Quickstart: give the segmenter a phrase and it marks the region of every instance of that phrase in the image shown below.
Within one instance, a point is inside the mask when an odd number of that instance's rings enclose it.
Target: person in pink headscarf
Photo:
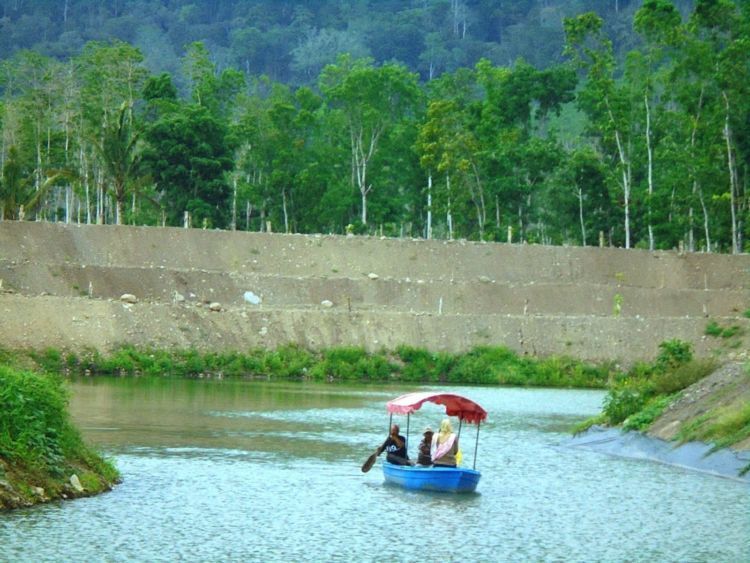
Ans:
[[[441,422],[439,432],[433,436],[431,447],[431,458],[434,466],[439,467],[456,467],[457,463],[456,456],[459,450],[458,438],[453,432],[450,420],[446,418]]]

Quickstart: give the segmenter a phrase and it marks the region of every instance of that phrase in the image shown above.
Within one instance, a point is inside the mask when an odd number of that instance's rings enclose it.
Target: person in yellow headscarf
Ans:
[[[439,432],[433,436],[431,448],[431,458],[434,466],[439,467],[456,467],[457,463],[456,457],[459,451],[458,439],[452,428],[450,420],[446,418],[440,424]]]

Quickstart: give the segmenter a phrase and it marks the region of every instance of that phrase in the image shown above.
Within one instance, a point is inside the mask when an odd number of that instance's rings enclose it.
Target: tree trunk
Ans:
[[[737,208],[738,178],[735,157],[732,145],[732,133],[730,125],[730,110],[729,101],[726,92],[721,92],[725,102],[725,114],[724,137],[726,141],[727,157],[728,172],[729,170],[730,192],[731,228],[732,238],[732,253],[737,255],[740,251],[738,243],[737,214],[736,210]]]
[[[446,185],[448,197],[447,198],[447,212],[446,219],[448,228],[449,240],[453,240],[454,236],[453,227],[453,222],[451,204],[451,197],[450,176],[446,174]]]
[[[285,233],[289,235],[289,225],[287,205],[286,190],[282,188],[282,207],[284,222]]]
[[[586,232],[584,218],[583,205],[582,190],[579,186],[578,190],[579,212],[579,216],[581,231],[582,241],[582,245],[586,247],[587,241],[586,236]]]
[[[627,158],[620,134],[619,129],[617,128],[615,119],[609,106],[608,100],[605,100],[611,122],[615,128],[614,130],[617,149],[622,171],[622,180],[624,199],[625,225],[624,223],[625,235],[625,248],[630,249],[630,208],[629,210],[631,187],[631,175],[630,164]]]
[[[702,86],[699,96],[698,104],[693,122],[690,145],[691,163],[692,189],[693,199],[698,194],[704,214],[706,210],[695,169],[696,153],[696,142],[698,125],[700,121],[704,94],[704,89]],[[695,252],[694,219],[694,212],[692,200],[689,209],[689,228],[688,247],[691,252]],[[710,252],[710,240],[708,237],[708,225],[707,227],[708,218],[704,215],[704,221],[706,233],[707,252]]]
[[[232,205],[230,230],[235,231],[237,226],[237,179],[236,175],[233,175],[233,184]]]
[[[426,237],[428,240],[432,239],[432,176],[431,171],[428,175],[427,198],[427,220]]]
[[[648,203],[647,207],[648,223],[649,250],[654,251],[655,245],[652,218],[653,179],[653,150],[651,142],[651,119],[649,102],[648,98],[648,94],[644,94],[644,99],[646,114],[646,141],[648,162],[647,167],[648,193]]]

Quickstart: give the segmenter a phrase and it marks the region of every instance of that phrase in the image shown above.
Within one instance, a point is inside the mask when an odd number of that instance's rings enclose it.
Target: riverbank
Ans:
[[[672,366],[672,371],[631,378],[613,386],[604,402],[604,412],[599,416],[589,420],[585,429],[564,443],[565,446],[582,448],[617,456],[663,463],[739,480],[750,483],[750,362],[732,362],[719,366],[704,377],[698,370],[704,365],[688,360],[684,365]],[[698,379],[683,389],[668,388],[668,394],[655,392],[689,376]],[[593,423],[610,422],[609,427]]]
[[[70,499],[93,495],[109,490],[120,478],[114,465],[84,443],[79,432],[71,423],[67,409],[67,397],[60,378],[0,365],[0,477],[0,510],[26,507],[59,499]]]

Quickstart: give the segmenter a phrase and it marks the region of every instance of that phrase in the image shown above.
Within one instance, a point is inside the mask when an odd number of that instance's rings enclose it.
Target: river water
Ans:
[[[380,463],[364,475],[359,467],[387,433],[386,401],[405,392],[425,389],[255,382],[101,378],[71,382],[71,412],[86,438],[115,460],[124,480],[113,491],[99,496],[0,514],[0,561],[599,561],[750,561],[750,491],[746,484],[651,462],[629,460],[561,446],[572,424],[599,412],[603,394],[595,391],[470,387],[441,389],[467,395],[489,410],[489,420],[480,429],[477,467],[483,474],[476,494],[460,495],[409,492],[384,484]],[[414,457],[422,427],[439,425],[442,408],[428,403],[410,419],[410,451]],[[465,426],[460,436],[465,464],[472,464],[476,430]],[[396,419],[406,430],[405,416]]]

